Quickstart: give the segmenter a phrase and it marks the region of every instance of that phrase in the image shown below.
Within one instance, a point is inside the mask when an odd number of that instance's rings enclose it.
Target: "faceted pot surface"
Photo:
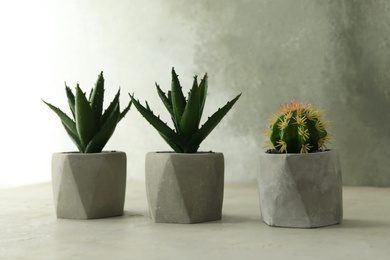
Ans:
[[[216,220],[220,220],[222,215],[223,194],[224,184],[224,157],[222,153],[203,153],[185,154],[165,152],[151,152],[146,154],[146,188],[150,215],[153,220],[158,223],[196,223]]]
[[[76,152],[72,153],[55,153],[52,157],[52,185],[57,218],[80,219],[88,219],[118,216],[123,214],[126,184],[126,153],[115,151],[113,152],[89,153],[85,154]]]
[[[304,228],[312,228],[333,225],[341,223],[343,215],[342,200],[342,181],[339,154],[337,150],[331,150],[327,151],[305,154],[260,154],[260,170],[258,176],[258,184],[261,216],[263,221],[270,226]]]

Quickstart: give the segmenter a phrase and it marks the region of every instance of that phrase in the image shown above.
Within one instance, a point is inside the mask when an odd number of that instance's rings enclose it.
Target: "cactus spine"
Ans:
[[[322,148],[327,148],[326,146],[331,140],[330,136],[325,128],[329,126],[329,122],[323,120],[323,111],[316,109],[314,105],[308,104],[303,105],[303,103],[298,101],[291,101],[291,104],[280,105],[279,110],[275,115],[275,113],[270,116],[270,123],[267,128],[266,135],[268,138],[267,143],[267,147],[276,149],[280,152],[291,153],[307,153],[317,151]]]

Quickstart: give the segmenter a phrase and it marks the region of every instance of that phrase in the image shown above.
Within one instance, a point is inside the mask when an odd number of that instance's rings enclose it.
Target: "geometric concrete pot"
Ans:
[[[157,223],[179,223],[186,224],[220,220],[222,215],[222,209],[224,185],[224,157],[222,153],[195,153],[191,154],[167,152],[151,152],[146,154],[146,189],[150,215],[151,219]]]
[[[333,225],[341,223],[343,215],[342,196],[342,186],[341,171],[339,155],[337,150],[330,150],[326,151],[306,154],[267,154],[265,153],[260,155],[260,170],[258,176],[258,184],[260,203],[261,216],[263,221],[269,226],[303,228],[312,228]]]
[[[52,185],[57,218],[80,219],[88,219],[118,216],[123,214],[126,184],[126,154],[123,152],[114,151],[112,152],[88,153],[80,153],[76,152],[68,153],[54,153],[52,157]]]

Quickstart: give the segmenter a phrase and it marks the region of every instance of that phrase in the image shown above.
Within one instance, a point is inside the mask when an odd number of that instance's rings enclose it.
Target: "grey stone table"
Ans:
[[[0,191],[0,259],[344,259],[390,259],[390,188],[344,187],[344,221],[339,225],[316,229],[294,229],[269,227],[261,221],[258,200],[257,187],[253,185],[226,184],[222,220],[200,224],[155,224],[149,219],[144,183],[129,182],[127,188],[125,214],[120,217],[92,220],[73,220],[57,219],[55,216],[50,183]]]

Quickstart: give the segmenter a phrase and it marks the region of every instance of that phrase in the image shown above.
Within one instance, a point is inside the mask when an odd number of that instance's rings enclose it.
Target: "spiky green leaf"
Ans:
[[[79,137],[72,132],[64,123],[62,123],[65,129],[72,141],[73,141],[80,152],[83,153],[85,152],[85,146],[84,148],[80,141]]]
[[[88,101],[85,96],[85,95],[77,84],[76,91],[75,100],[75,104],[76,126],[78,135],[80,139],[81,144],[86,147],[86,146],[97,132],[98,128],[97,125],[98,123],[95,116],[94,112],[90,106]]]
[[[58,108],[42,100],[45,104],[49,106],[59,117],[62,122],[69,130],[72,134],[76,136],[78,135],[77,131],[76,124],[73,120]]]
[[[157,83],[156,82],[156,87],[158,94],[164,105],[170,114],[172,118],[173,116],[174,118],[174,114],[171,100],[169,98],[169,94],[168,92],[168,96],[163,92]]]
[[[91,102],[92,96],[94,89],[95,88],[91,88],[89,95],[88,101],[89,101],[90,104]]]
[[[186,101],[182,91],[182,88],[178,79],[178,76],[175,71],[173,67],[172,70],[172,75],[171,94],[173,110],[174,114],[175,124],[180,125],[180,122],[186,105]]]
[[[182,153],[184,152],[183,147],[178,146],[175,142],[176,141],[172,140],[165,136],[160,133],[159,133],[160,135],[173,150],[177,153]]]
[[[104,147],[111,137],[114,132],[120,116],[119,104],[117,104],[113,110],[109,117],[104,124],[96,134],[91,140],[86,147],[85,152],[88,153],[96,153],[101,152]]]
[[[65,82],[65,85],[66,93],[67,97],[69,106],[73,116],[74,121],[75,119],[75,97],[72,91],[66,84]]]
[[[188,100],[180,122],[179,127],[180,131],[187,140],[188,140],[198,131],[200,116],[199,118],[200,108],[200,98],[198,90],[197,77],[194,77],[194,80],[192,88],[190,92]]]
[[[199,122],[202,116],[206,100],[208,85],[208,81],[207,72],[201,81],[199,85],[198,92],[199,90],[200,102],[201,102],[200,105]]]
[[[104,81],[103,72],[101,72],[95,85],[95,87],[92,92],[90,98],[90,105],[92,109],[94,112],[97,122],[99,122],[102,115],[103,108],[104,94]]]
[[[222,119],[234,105],[241,95],[242,94],[238,94],[233,100],[229,101],[226,105],[221,108],[220,108],[210,117],[208,119],[202,126],[199,130],[193,137],[189,143],[185,152],[190,153],[195,153],[199,147],[201,142],[207,137],[218,124]]]
[[[178,133],[180,132],[178,124],[176,122],[173,110],[173,106],[172,105],[172,110],[171,119],[174,125],[176,132]],[[167,94],[167,97],[170,104],[172,104],[172,97],[170,89]]]
[[[158,117],[154,115],[154,114],[151,110],[146,108],[139,103],[133,96],[129,94],[131,98],[134,105],[144,118],[158,131],[160,135],[164,137],[164,140],[170,140],[169,141],[174,143],[178,146],[180,147],[184,147],[185,143],[183,139],[173,130],[165,123]],[[170,143],[168,143],[171,147],[172,147]]]
[[[119,105],[120,89],[118,89],[118,91],[114,98],[111,102],[110,104],[103,114],[100,121],[100,125],[104,125],[105,123],[114,111],[117,105],[118,107]]]
[[[122,120],[130,109],[132,104],[132,103],[131,99],[127,107],[120,113],[119,120],[118,122]]]

